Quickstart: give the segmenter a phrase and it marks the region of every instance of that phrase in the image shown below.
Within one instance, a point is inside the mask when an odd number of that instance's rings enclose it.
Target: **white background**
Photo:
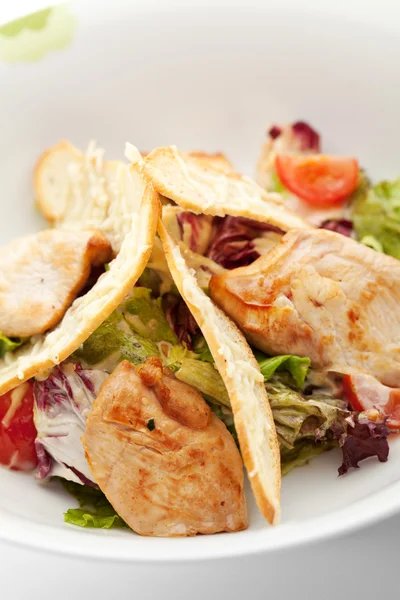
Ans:
[[[61,600],[94,598],[98,600],[117,598],[142,600],[160,598],[190,600],[219,598],[233,600],[237,598],[277,600],[295,598],[299,600],[360,598],[364,600],[398,594],[398,564],[400,529],[400,515],[371,527],[344,537],[288,551],[247,558],[181,565],[166,564],[153,566],[84,561],[28,550],[0,542],[0,597],[5,600]],[[48,2],[13,0],[12,6],[0,2],[0,21],[15,17]],[[367,12],[376,11],[376,20],[381,19],[398,1],[360,2],[349,0],[349,11],[356,6],[363,7],[360,18]],[[316,10],[335,11],[335,3],[318,0]]]

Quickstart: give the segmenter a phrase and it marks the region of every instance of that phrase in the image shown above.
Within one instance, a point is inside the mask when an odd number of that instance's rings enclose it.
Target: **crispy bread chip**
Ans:
[[[179,291],[192,313],[203,333],[225,384],[229,395],[243,458],[258,506],[265,518],[272,524],[278,523],[280,516],[280,487],[281,479],[279,446],[272,414],[258,365],[244,337],[237,328],[200,288],[192,270],[188,266],[179,247],[173,240],[160,219],[158,230],[166,255],[170,270]]]
[[[62,141],[45,152],[38,161],[34,173],[34,192],[40,210],[46,219],[58,228],[67,229],[97,229],[109,239],[116,254],[119,250],[126,234],[130,231],[131,223],[129,211],[131,203],[124,193],[123,181],[128,171],[128,165],[122,161],[103,161],[103,150],[90,144],[85,155],[67,141]]]
[[[212,167],[221,171],[225,173],[233,173],[234,169],[232,164],[230,160],[222,153],[218,152],[214,153],[208,153],[201,151],[193,151],[188,153],[189,156],[205,166]]]
[[[73,353],[122,301],[140,276],[150,256],[155,234],[160,205],[159,197],[145,177],[140,165],[136,164],[113,170],[115,180],[107,182],[112,191],[108,198],[119,199],[107,211],[107,227],[103,226],[98,217],[92,219],[100,226],[96,227],[114,241],[114,249],[118,252],[116,257],[109,265],[109,270],[105,272],[85,295],[76,299],[57,327],[45,335],[35,336],[17,352],[6,355],[0,363],[0,394],[4,393],[24,381],[60,363]],[[71,215],[70,209],[58,202],[59,196],[51,200],[51,190],[54,182],[49,180],[43,206],[60,220],[62,211]],[[80,229],[87,228],[92,215],[96,212],[94,203],[91,210],[86,212],[82,224],[77,218],[76,227]],[[86,199],[83,190],[76,196],[82,203],[78,210],[79,215]],[[66,179],[60,168],[57,181]],[[69,171],[68,162],[64,160],[64,169]],[[94,165],[89,172],[96,173]]]
[[[234,216],[241,216],[260,221],[269,223],[285,232],[291,229],[304,229],[312,227],[284,205],[278,194],[266,192],[250,179],[234,172],[228,173],[178,151],[174,146],[156,148],[145,159],[145,171],[157,191],[162,195],[172,200],[183,208],[194,212],[218,216],[224,216],[228,214]]]
[[[226,155],[220,152],[213,153],[209,153],[202,151],[192,151],[185,153],[189,156],[195,159],[200,164],[207,166],[214,167],[226,173],[231,173],[235,171],[231,162]],[[140,152],[143,158],[147,157],[151,152]]]

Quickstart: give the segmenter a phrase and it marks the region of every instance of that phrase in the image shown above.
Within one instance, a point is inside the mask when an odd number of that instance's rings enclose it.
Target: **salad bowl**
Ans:
[[[2,137],[0,168],[2,186],[0,236],[2,243],[43,228],[44,222],[34,203],[32,172],[38,158],[49,147],[66,138],[82,149],[93,139],[106,150],[108,158],[122,159],[125,142],[130,142],[145,152],[157,146],[175,145],[189,151],[224,152],[240,172],[254,177],[258,153],[271,124],[308,120],[322,133],[328,153],[354,156],[374,181],[399,176],[396,128],[400,88],[395,76],[400,45],[394,19],[379,17],[362,2],[338,2],[328,8],[314,1],[229,3],[216,1],[211,7],[194,2],[190,8],[184,3],[136,2],[117,0],[54,5],[0,26],[0,62]],[[400,442],[394,435],[390,441],[390,458],[385,464],[371,458],[361,468],[338,478],[339,450],[335,449],[284,476],[282,484],[282,521],[271,528],[261,515],[246,483],[250,527],[232,534],[165,539],[138,536],[126,530],[78,529],[64,523],[63,514],[71,505],[71,499],[56,482],[41,486],[28,474],[0,469],[0,540],[38,549],[83,558],[143,562],[195,561],[267,553],[327,538],[377,521],[400,510]]]

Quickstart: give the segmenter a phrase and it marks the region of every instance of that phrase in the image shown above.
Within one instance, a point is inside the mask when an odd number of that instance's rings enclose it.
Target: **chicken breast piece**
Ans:
[[[269,354],[292,354],[309,357],[314,367],[340,373],[370,373],[387,385],[400,386],[400,262],[393,258],[376,252],[349,238],[326,230],[295,230],[286,234],[275,248],[247,267],[239,268],[211,278],[210,291],[212,297],[238,325],[252,344]]]
[[[53,229],[15,240],[1,248],[0,263],[0,331],[5,335],[11,337],[27,337],[44,332],[59,322],[88,279],[92,266],[99,266],[112,259],[112,250],[109,242],[102,234],[94,230],[86,231],[61,231]]]
[[[150,536],[186,536],[240,530],[247,527],[246,507],[243,486],[243,468],[240,455],[232,437],[224,425],[211,411],[197,390],[176,379],[168,369],[163,369],[159,358],[150,358],[138,368],[126,361],[122,362],[105,382],[94,404],[82,439],[86,455],[93,477],[121,517],[139,534]]]

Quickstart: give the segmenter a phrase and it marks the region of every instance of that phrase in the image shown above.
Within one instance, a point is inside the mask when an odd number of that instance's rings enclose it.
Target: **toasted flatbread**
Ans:
[[[124,183],[128,170],[128,164],[123,161],[107,161],[103,159],[103,150],[90,143],[87,153],[83,153],[68,142],[62,141],[45,152],[38,161],[34,173],[34,191],[39,208],[46,219],[59,229],[97,229],[109,239],[116,254],[119,250],[123,240],[130,230],[131,224],[129,211],[131,202],[125,197]]]
[[[188,153],[188,156],[197,160],[200,164],[217,169],[226,173],[233,173],[234,169],[232,164],[230,160],[222,153],[218,152],[214,153],[208,153],[201,151],[193,151]]]
[[[218,169],[227,173],[234,172],[233,166],[231,162],[226,155],[221,152],[209,153],[202,151],[192,151],[185,153],[189,156],[195,159],[201,164],[217,168]],[[148,156],[151,152],[141,152],[141,156],[144,158]]]
[[[291,229],[303,229],[311,227],[308,223],[286,207],[277,193],[268,193],[249,178],[233,172],[224,172],[212,165],[201,161],[177,150],[174,146],[157,148],[147,155],[144,161],[144,168],[155,189],[162,195],[170,199],[183,208],[193,212],[219,216],[229,215],[246,217],[255,220],[269,223],[286,233]]]
[[[106,214],[101,219],[96,212],[95,198],[86,198],[87,187],[76,193],[76,222],[72,218],[72,212],[63,194],[59,195],[60,183],[64,183],[64,189],[71,189],[71,183],[65,173],[70,173],[70,168],[67,155],[62,151],[64,171],[61,167],[60,158],[56,160],[57,168],[52,179],[43,178],[36,169],[36,186],[41,192],[38,196],[42,209],[56,222],[65,223],[63,215],[68,215],[71,228],[88,228],[91,224],[111,239],[116,258],[109,264],[109,268],[86,294],[76,299],[67,311],[58,326],[47,334],[35,336],[18,351],[6,355],[0,362],[0,395],[22,382],[51,368],[71,355],[126,297],[145,267],[152,250],[160,207],[159,197],[144,175],[139,163],[112,171],[115,177],[111,186],[111,179],[107,179],[110,203]],[[103,176],[92,162],[88,171],[83,174],[90,173],[97,178],[93,185],[102,184]],[[53,160],[54,156],[50,153],[41,161]],[[82,222],[78,218],[84,211]],[[92,209],[87,206],[93,200]]]
[[[280,518],[280,488],[281,478],[279,445],[271,410],[260,371],[253,354],[241,332],[201,289],[192,271],[188,266],[180,248],[169,234],[160,219],[158,229],[163,245],[170,270],[176,285],[202,331],[227,389],[229,395],[243,458],[257,503],[260,510],[269,523],[274,524],[278,523]]]

